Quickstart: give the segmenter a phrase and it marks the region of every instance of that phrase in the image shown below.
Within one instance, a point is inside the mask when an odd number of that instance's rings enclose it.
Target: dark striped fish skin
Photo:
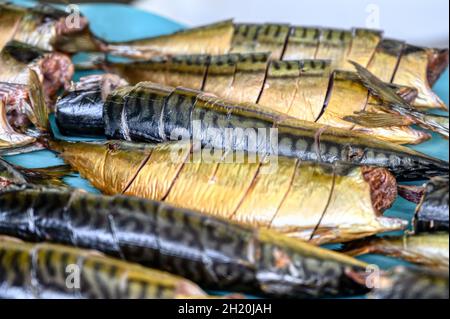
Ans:
[[[384,39],[381,31],[355,28],[351,30],[296,26],[281,24],[234,24],[232,20],[207,26],[189,29],[169,35],[109,45],[109,49],[113,54],[124,55],[140,58],[149,58],[157,56],[171,56],[183,54],[210,54],[271,52],[270,58],[277,60],[316,59],[331,59],[332,69],[347,70],[354,70],[348,62],[353,61],[362,65],[385,81],[417,88],[419,92],[415,105],[421,108],[437,108],[448,109],[443,101],[432,92],[431,87],[448,66],[448,50],[416,47],[397,40]]]
[[[425,186],[424,194],[417,208],[413,222],[415,231],[420,233],[425,232],[449,231],[449,176],[448,176],[435,177],[430,180]]]
[[[46,243],[38,244],[26,243],[14,238],[0,237],[0,299],[140,299],[198,297],[207,296],[197,286],[184,279],[137,265],[123,262],[109,257],[104,256],[97,252]]]
[[[74,23],[73,18],[69,13],[49,5],[40,5],[28,8],[9,3],[2,3],[0,6],[0,25],[3,32],[0,38],[0,50],[8,41],[15,40],[43,50],[52,51],[58,51],[68,53],[76,53],[81,51],[88,52],[95,52],[102,51],[106,48],[104,42],[93,34],[89,28],[89,23],[85,17],[80,13],[78,23]]]
[[[399,180],[419,180],[431,176],[446,174],[448,170],[448,163],[439,159],[435,159],[405,147],[369,138],[363,135],[322,125],[290,118],[280,113],[252,104],[243,104],[228,102],[202,92],[183,88],[174,89],[169,87],[144,82],[132,87],[124,87],[112,93],[107,99],[102,108],[105,134],[108,138],[132,141],[144,141],[159,142],[168,140],[189,139],[199,140],[204,148],[243,150],[259,153],[295,157],[302,160],[331,163],[341,161],[360,165],[377,166],[389,168]],[[65,126],[65,119],[74,113],[73,108],[79,108],[79,104],[74,105],[69,98],[62,98],[57,108],[56,120],[59,127],[68,134],[72,134]],[[262,130],[266,135],[254,145],[250,145],[245,136],[236,134],[246,130]],[[90,111],[82,114],[100,114],[100,103],[82,105]],[[79,121],[77,133],[83,130],[91,120],[87,118]],[[276,137],[271,136],[270,128],[276,128]]]
[[[413,268],[397,267],[387,273],[382,275],[380,281],[381,286],[376,288],[369,294],[369,298],[374,299],[449,299],[449,276],[448,269],[443,271],[435,270],[430,270],[426,268]]]
[[[422,233],[414,234],[406,233],[400,236],[371,237],[348,243],[340,251],[345,253],[350,256],[358,256],[366,254],[379,254],[398,258],[430,268],[449,269],[449,237],[448,232],[437,232],[435,233]]]
[[[303,297],[315,297],[337,295],[351,295],[363,292],[365,288],[352,280],[348,274],[352,272],[364,271],[365,264],[349,257],[271,232],[236,225],[224,220],[205,216],[192,211],[172,207],[163,203],[122,196],[109,197],[78,192],[22,187],[3,190],[0,195],[0,233],[7,235],[13,235],[31,241],[49,241],[100,250],[110,255],[178,274],[204,286],[216,289],[230,289],[236,291],[246,291],[274,296]]]

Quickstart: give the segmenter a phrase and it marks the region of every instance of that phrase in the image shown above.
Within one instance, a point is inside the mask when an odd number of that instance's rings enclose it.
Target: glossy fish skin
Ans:
[[[104,132],[103,109],[104,99],[114,90],[119,87],[127,85],[127,82],[114,75],[102,75],[100,76],[92,76],[80,79],[80,81],[72,85],[72,87],[64,96],[58,103],[60,109],[64,107],[64,101],[70,101],[71,105],[70,109],[68,113],[58,112],[58,121],[66,124],[58,127],[62,134],[75,134],[79,136],[85,136],[102,135]],[[95,107],[84,107],[84,105],[90,105],[95,103]],[[84,121],[87,124],[80,128],[80,123]]]
[[[0,237],[0,299],[156,299],[163,299],[198,297],[205,297],[206,295],[202,290],[192,283],[186,280],[166,273],[104,256],[98,252],[45,243],[39,244],[26,243],[14,238]],[[77,282],[69,276],[79,274],[79,288],[75,287]]]
[[[448,233],[421,233],[417,234],[406,234],[402,236],[390,237],[376,237],[348,243],[344,247],[343,252],[351,256],[356,256],[369,253],[386,255],[403,259],[410,262],[424,265],[428,267],[448,269],[449,265],[449,237]]]
[[[142,144],[121,142],[91,143],[68,143],[55,141],[50,143],[50,148],[59,152],[64,160],[106,195],[125,194],[155,200],[161,200],[176,206],[197,210],[207,215],[219,216],[240,224],[272,229],[292,237],[304,239],[316,244],[346,241],[367,236],[381,232],[402,229],[407,224],[403,220],[383,217],[381,212],[392,204],[396,195],[396,182],[384,169],[367,169],[339,164],[334,165],[304,162],[280,156],[273,162],[250,156],[236,163],[230,161],[230,156],[207,157],[199,152],[191,152],[191,143]]]
[[[449,231],[449,177],[447,176],[436,177],[431,179],[425,186],[425,191],[420,203],[417,207],[413,222],[415,231],[420,233],[421,232]]]
[[[336,295],[350,295],[363,292],[365,288],[351,279],[348,273],[364,271],[366,264],[350,257],[327,250],[269,231],[240,226],[221,219],[210,217],[188,210],[172,207],[163,203],[122,196],[110,197],[77,192],[22,187],[6,189],[0,195],[1,208],[0,228],[3,234],[15,234],[28,240],[47,240],[89,248],[94,248],[114,256],[120,256],[130,261],[165,270],[189,278],[205,287],[238,291],[246,291],[281,297],[316,297]],[[36,218],[31,222],[26,210],[31,210]]]
[[[447,109],[444,103],[432,92],[431,87],[448,66],[448,50],[415,47],[396,40],[383,39],[382,33],[376,30],[359,29],[345,30],[311,27],[292,26],[281,24],[235,24],[226,22],[186,30],[165,36],[114,44],[108,49],[114,54],[130,56],[141,58],[148,58],[164,55],[170,56],[186,54],[210,54],[271,52],[271,58],[277,60],[314,59],[328,59],[332,61],[332,69],[343,70],[353,70],[348,61],[354,61],[366,67],[385,81],[417,88],[420,92],[415,106],[422,108],[436,108]]]
[[[198,91],[181,88],[176,89],[155,84],[143,82],[135,86],[123,87],[110,94],[103,106],[103,117],[105,134],[108,138],[135,141],[153,141],[178,140],[178,138],[199,140],[204,148],[243,150],[297,158],[301,160],[331,163],[338,161],[361,165],[386,167],[400,180],[415,180],[437,175],[448,174],[448,163],[439,159],[435,159],[405,147],[371,138],[354,132],[290,118],[283,114],[254,104],[228,102],[205,93]],[[72,134],[65,125],[67,118],[81,108],[89,109],[82,114],[101,114],[98,103],[81,105],[70,98],[62,98],[57,107],[56,120],[59,127],[68,134]],[[246,137],[237,134],[243,130],[265,132],[258,144],[247,146]],[[77,132],[88,128],[90,117],[79,121]],[[237,129],[231,131],[231,140],[229,128]],[[271,127],[277,130],[270,131]]]
[[[47,5],[42,5],[30,8],[26,8],[11,4],[0,4],[0,25],[2,30],[5,30],[0,38],[0,48],[8,42],[14,40],[27,44],[46,51],[59,51],[71,54],[82,51],[91,52],[103,51],[105,46],[102,40],[93,35],[89,29],[89,24],[85,17],[81,16],[78,24],[74,22],[72,17],[67,13],[54,7]]]
[[[269,61],[269,54],[259,53],[246,53],[215,56],[203,55],[178,56],[171,58],[157,58],[147,61],[114,63],[106,62],[103,66],[106,71],[120,75],[133,85],[143,81],[148,81],[175,87],[182,86],[211,93],[228,100],[239,103],[257,103],[294,118],[357,131],[387,141],[403,144],[418,144],[428,139],[430,135],[407,126],[375,128],[354,125],[350,122],[344,120],[345,116],[368,109],[370,101],[368,90],[362,86],[357,76],[349,72],[333,71],[331,62],[327,60]]]
[[[371,291],[368,297],[372,299],[449,299],[449,274],[448,269],[443,271],[439,270],[430,270],[425,268],[397,267],[387,273],[382,275],[380,279],[380,286]]]
[[[42,85],[48,107],[53,108],[57,94],[62,89],[69,89],[74,73],[74,67],[69,56],[58,52],[51,52],[35,48],[26,44],[20,43],[15,41],[11,41],[4,46],[0,54],[0,82],[18,84],[26,86],[31,85],[32,78],[30,72],[34,71],[38,75],[39,81]]]

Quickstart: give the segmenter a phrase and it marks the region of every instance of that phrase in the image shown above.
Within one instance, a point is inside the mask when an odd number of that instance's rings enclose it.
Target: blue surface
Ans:
[[[178,30],[183,27],[179,24],[158,16],[132,8],[128,6],[111,4],[96,4],[94,5],[80,5],[81,10],[90,20],[94,33],[109,40],[113,40],[118,41],[145,37],[168,33]],[[8,157],[5,158],[10,162],[28,167],[42,167],[63,164],[62,160],[57,157],[54,153],[46,151],[41,151],[33,153]],[[428,154],[448,161],[449,155],[448,141],[437,135],[433,135],[433,139],[418,146],[412,148]],[[410,221],[413,215],[415,205],[403,199],[399,198],[396,202],[393,208],[386,213],[387,216],[394,216]],[[359,257],[367,262],[376,264],[385,269],[400,264],[404,264],[403,262],[390,258],[372,255]],[[449,73],[448,69],[433,89],[435,90],[448,106],[449,100]],[[83,188],[90,191],[97,192],[88,182],[80,178],[71,177],[66,180],[70,185]],[[19,0],[14,2],[24,3],[29,1]]]

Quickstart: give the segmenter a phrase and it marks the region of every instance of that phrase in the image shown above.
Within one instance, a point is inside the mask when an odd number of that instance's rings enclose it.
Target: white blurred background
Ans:
[[[386,36],[406,40],[412,44],[444,47],[448,47],[449,39],[449,0],[443,0],[286,0],[137,0],[133,3],[141,8],[175,20],[189,26],[197,26],[234,17],[236,22],[282,22],[300,25],[308,25],[327,26],[339,28],[368,27],[384,30]]]

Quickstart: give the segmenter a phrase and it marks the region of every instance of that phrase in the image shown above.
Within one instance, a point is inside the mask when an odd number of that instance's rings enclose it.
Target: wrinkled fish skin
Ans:
[[[367,236],[381,232],[402,229],[407,223],[400,219],[383,217],[381,212],[392,204],[396,197],[396,180],[384,169],[378,168],[374,169],[351,166],[337,163],[333,165],[303,162],[291,158],[279,157],[272,162],[250,157],[236,163],[231,161],[229,157],[203,157],[202,153],[193,151],[190,143],[139,144],[110,141],[106,143],[70,143],[55,141],[50,143],[50,148],[59,152],[64,160],[106,195],[124,194],[162,201],[180,207],[197,210],[207,215],[219,216],[240,224],[272,229],[296,238],[304,239],[316,244],[346,241]]]
[[[443,271],[437,270],[431,270],[424,268],[413,268],[397,267],[387,273],[382,275],[380,281],[380,287],[373,289],[369,295],[369,298],[376,299],[449,299],[449,274],[448,269]]]
[[[181,275],[209,288],[254,292],[276,296],[305,297],[315,297],[337,295],[352,295],[367,289],[351,279],[348,273],[364,271],[365,264],[355,259],[268,231],[254,229],[237,225],[224,220],[206,216],[192,211],[173,207],[163,203],[122,196],[109,197],[76,191],[64,191],[52,189],[39,189],[22,186],[3,190],[0,195],[0,229],[3,234],[19,236],[27,240],[46,240],[88,248],[93,248],[114,256]],[[29,211],[34,217],[31,221]]]
[[[445,176],[437,177],[431,179],[425,186],[425,191],[421,201],[417,207],[414,219],[414,227],[416,232],[443,231],[449,231],[449,175]]]
[[[327,60],[269,61],[269,54],[261,53],[248,53],[244,54],[231,54],[219,56],[198,55],[157,58],[147,61],[113,63],[108,61],[104,65],[105,70],[121,76],[133,85],[143,81],[148,81],[176,87],[181,86],[214,94],[230,101],[240,103],[256,103],[297,119],[348,129],[385,140],[401,144],[418,144],[430,138],[429,134],[404,125],[395,125],[395,127],[370,127],[354,124],[344,120],[345,116],[349,116],[372,107],[371,103],[378,103],[373,98],[369,98],[369,91],[364,88],[359,78],[349,71],[332,71],[331,62]],[[410,94],[411,89],[402,88]],[[407,95],[409,99],[415,97]]]
[[[11,4],[0,4],[0,25],[2,32],[0,36],[0,49],[8,42],[12,40],[19,41],[43,50],[52,51],[56,50],[67,53],[76,53],[82,51],[102,51],[104,46],[103,41],[93,35],[89,29],[89,24],[85,17],[81,15],[77,24],[71,17],[69,13],[48,5],[42,5],[30,8],[26,8]]]
[[[91,123],[103,124],[106,137],[112,139],[120,139],[132,141],[159,141],[189,139],[199,140],[203,148],[242,150],[265,154],[277,155],[298,158],[302,160],[332,163],[338,161],[362,165],[387,167],[400,180],[420,180],[430,176],[448,174],[448,163],[392,143],[385,142],[346,130],[295,119],[261,106],[245,103],[240,104],[226,101],[202,92],[183,88],[174,88],[143,82],[133,86],[126,86],[113,91],[107,98],[103,106],[99,103],[80,103],[81,95],[69,96],[60,100],[57,106],[56,117],[57,125],[64,134],[73,134],[69,131],[73,125],[65,126],[76,113],[87,114],[80,120],[76,132],[77,134],[85,129],[88,134],[92,130]],[[256,134],[257,142],[249,143],[245,132]]]
[[[353,256],[372,253],[386,255],[403,259],[413,263],[421,264],[430,267],[448,269],[449,265],[449,233],[421,233],[419,234],[406,234],[402,236],[388,237],[375,237],[352,242],[346,244],[343,250],[346,254]]]
[[[364,66],[384,81],[417,88],[419,92],[415,105],[422,108],[446,108],[445,104],[432,92],[431,87],[448,66],[448,49],[441,49],[423,48],[412,46],[400,41],[382,38],[382,32],[364,29],[343,30],[324,28],[293,26],[277,24],[235,24],[231,21],[226,21],[208,26],[190,29],[169,35],[152,38],[113,44],[108,47],[115,54],[145,58],[163,55],[170,56],[184,54],[213,54],[271,52],[271,60],[330,59],[332,62],[332,68],[342,70],[353,70],[348,61],[354,61]]]
[[[16,239],[4,237],[0,237],[0,299],[133,299],[137,299],[202,297],[207,296],[202,290],[192,283],[186,280],[163,272],[145,268],[141,266],[106,257],[96,252],[47,243],[39,244],[26,243]],[[76,282],[75,277],[78,273],[80,281]],[[73,278],[68,277],[73,274]]]

